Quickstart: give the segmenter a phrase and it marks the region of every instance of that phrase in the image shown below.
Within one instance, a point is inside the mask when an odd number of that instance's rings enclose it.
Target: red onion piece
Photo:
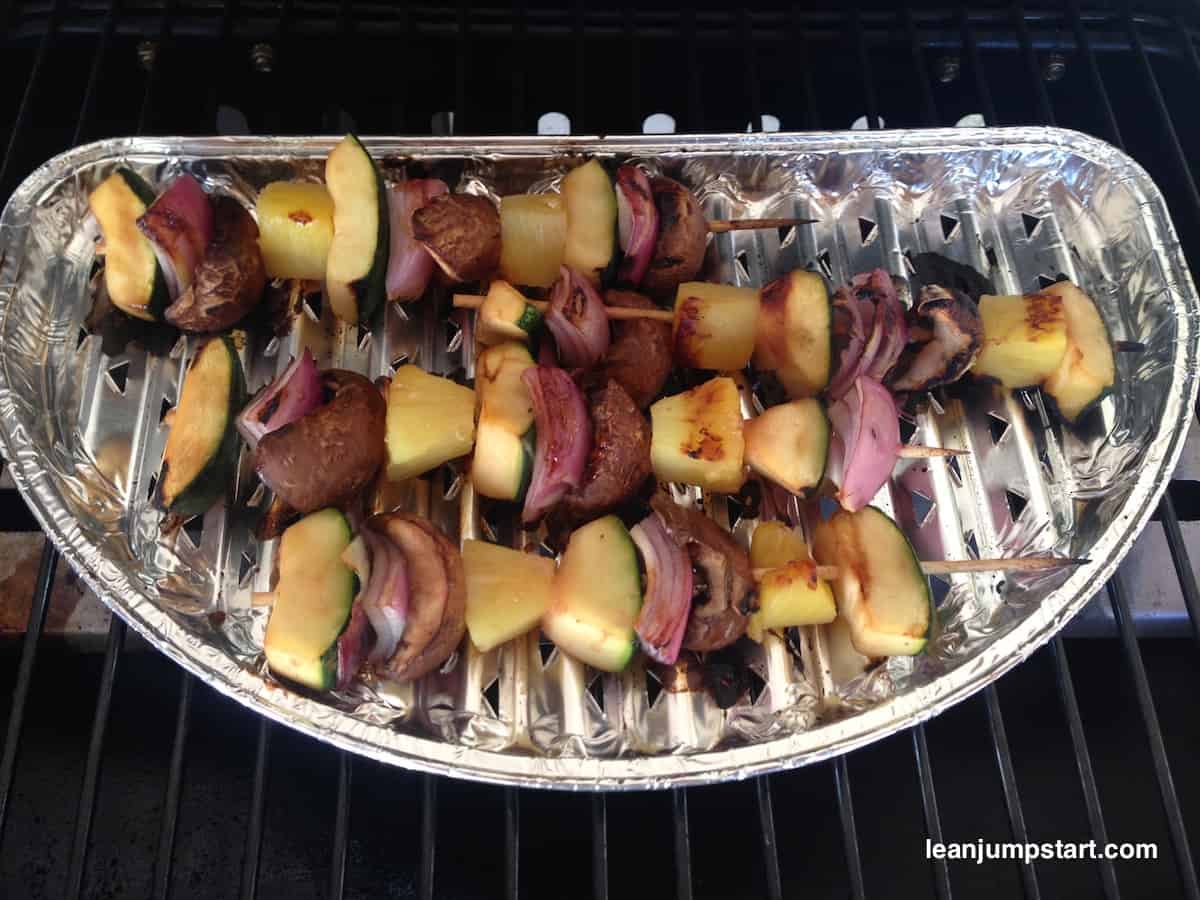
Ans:
[[[367,655],[368,637],[368,621],[361,603],[356,600],[353,604],[349,621],[345,629],[339,637],[337,643],[338,661],[336,689],[340,691],[345,690],[357,675]]]
[[[536,448],[531,482],[526,494],[522,516],[523,524],[533,524],[561,500],[567,491],[580,485],[592,442],[592,425],[582,393],[568,374],[561,369],[539,365],[525,370],[521,378],[529,390],[534,411],[536,431]]]
[[[633,165],[624,165],[619,168],[616,175],[616,195],[618,211],[618,227],[619,243],[624,255],[618,274],[619,280],[635,286],[640,284],[653,258],[659,230],[659,214],[653,196],[649,179],[642,169]]]
[[[868,505],[888,480],[893,470],[900,441],[898,414],[892,394],[877,381],[867,376],[860,376],[842,400],[829,407],[829,418],[835,432],[830,463],[839,485],[838,501],[851,513]]]
[[[386,662],[394,655],[405,630],[410,596],[407,563],[402,551],[386,536],[368,529],[363,530],[362,535],[371,551],[372,565],[371,579],[362,598],[362,606],[375,634],[375,643],[369,655],[370,663],[378,665]]]
[[[387,298],[391,301],[406,301],[419,299],[424,293],[436,264],[424,246],[414,239],[412,233],[412,214],[435,197],[449,192],[447,185],[439,179],[410,179],[390,186],[387,193],[390,223],[390,249],[386,280]]]
[[[840,332],[839,338],[846,341],[840,354],[837,372],[826,391],[831,400],[838,400],[848,391],[856,379],[870,362],[869,358],[864,361],[867,342],[867,330],[869,323],[864,323],[862,311],[857,300],[848,289],[843,287],[836,290],[833,303],[836,330]]]
[[[851,283],[860,297],[868,296],[874,303],[874,318],[872,332],[880,331],[881,338],[877,352],[863,373],[881,382],[898,360],[908,341],[908,332],[904,311],[890,274],[883,269],[876,269],[871,272],[856,275]]]
[[[657,513],[653,513],[630,530],[631,537],[642,555],[646,572],[646,587],[642,607],[635,625],[641,646],[648,655],[659,663],[670,665],[676,662],[685,632],[690,611],[693,588],[693,574],[689,556],[670,536]]]
[[[161,264],[163,254],[172,261],[175,285],[181,293],[189,287],[195,270],[213,236],[213,215],[208,196],[198,182],[190,175],[184,174],[175,179],[138,220],[138,227],[156,248],[156,252]],[[172,280],[168,274],[168,289]],[[173,300],[178,294],[171,294]]]
[[[604,303],[590,282],[566,266],[561,266],[559,279],[555,282],[545,320],[555,340],[561,365],[567,368],[588,368],[597,363],[607,352],[610,341],[609,321]]]
[[[293,360],[284,372],[261,390],[237,417],[236,427],[251,449],[255,449],[259,440],[267,434],[301,418],[322,404],[323,394],[319,369],[307,347],[300,357]]]

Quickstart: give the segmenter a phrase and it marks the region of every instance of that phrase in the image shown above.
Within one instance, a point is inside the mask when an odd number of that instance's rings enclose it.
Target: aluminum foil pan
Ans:
[[[162,651],[210,685],[271,718],[345,749],[398,765],[466,778],[527,786],[594,789],[658,788],[741,778],[825,759],[928,718],[987,684],[1042,645],[1102,587],[1150,516],[1177,459],[1197,393],[1197,298],[1161,194],[1141,168],[1110,145],[1064,129],[1022,129],[620,138],[374,139],[365,142],[391,175],[436,173],[461,190],[495,195],[554,189],[568,153],[637,158],[692,185],[711,217],[806,216],[818,224],[792,231],[740,232],[713,236],[708,277],[756,286],[795,266],[815,266],[836,284],[877,265],[906,276],[909,254],[933,250],[985,270],[1004,293],[1032,290],[1064,273],[1098,301],[1114,337],[1144,343],[1144,353],[1120,355],[1117,388],[1085,432],[1070,432],[1047,417],[1039,395],[977,385],[943,398],[917,420],[913,442],[969,449],[959,460],[908,461],[877,500],[903,523],[923,558],[960,558],[1054,551],[1092,560],[1075,570],[1035,576],[962,575],[933,584],[940,603],[927,652],[865,670],[862,660],[839,650],[838,634],[819,627],[767,641],[753,660],[753,687],[734,708],[721,711],[705,693],[666,692],[640,664],[617,676],[599,676],[530,636],[485,655],[465,646],[442,670],[411,686],[367,683],[344,695],[309,695],[287,689],[267,677],[259,652],[266,614],[250,600],[269,580],[275,546],[252,541],[246,513],[264,501],[243,464],[233,510],[218,508],[165,539],[150,499],[166,435],[159,420],[176,400],[181,372],[196,342],[184,338],[158,357],[133,347],[111,357],[80,328],[89,310],[94,235],[84,226],[87,193],[120,163],[159,183],[182,170],[247,202],[271,179],[318,176],[333,138],[114,139],[78,148],[47,162],[17,189],[0,218],[0,443],[16,483],[50,538],[106,604]],[[335,327],[325,311],[302,308],[283,337],[249,336],[244,359],[252,390],[267,381],[304,344],[323,361],[377,375],[407,359],[439,372],[471,376],[469,320],[448,327],[445,297],[388,313],[374,333]],[[453,535],[532,540],[482,508],[451,466],[399,489],[387,502],[427,511]],[[744,540],[753,526],[747,509],[719,501],[708,506]]]

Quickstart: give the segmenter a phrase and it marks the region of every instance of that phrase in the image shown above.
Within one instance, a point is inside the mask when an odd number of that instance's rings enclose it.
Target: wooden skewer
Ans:
[[[969,451],[959,449],[932,447],[917,445],[905,445],[898,446],[897,456],[901,458],[939,458],[963,456],[969,455]]]
[[[919,562],[925,575],[935,575],[1008,571],[1034,572],[1081,565],[1090,561],[1085,559],[1048,556],[967,560],[936,560]],[[817,565],[817,577],[827,581],[832,581],[839,577],[840,569],[837,565]],[[755,568],[753,572],[755,579],[760,578],[772,569],[766,568]]]
[[[709,220],[708,225],[709,231],[713,233],[722,233],[731,231],[780,228],[811,224],[819,221],[814,219],[792,218],[765,218],[757,219]]]
[[[652,319],[665,322],[674,322],[674,311],[662,309],[646,309],[610,306],[606,306],[605,310],[610,319]],[[456,293],[453,298],[453,306],[457,308],[464,308],[477,309],[483,304],[485,298],[479,295],[463,294]],[[547,301],[533,300],[526,300],[541,312],[545,312],[549,305]]]

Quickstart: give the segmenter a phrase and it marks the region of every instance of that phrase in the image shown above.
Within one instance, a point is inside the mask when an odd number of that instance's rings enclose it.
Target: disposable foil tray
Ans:
[[[252,539],[252,514],[265,500],[244,457],[230,510],[221,506],[163,538],[152,496],[166,434],[162,418],[177,399],[182,371],[199,340],[185,337],[157,356],[132,345],[112,356],[82,327],[91,306],[95,232],[86,225],[87,195],[118,165],[130,166],[157,185],[184,171],[252,206],[256,191],[273,179],[319,178],[334,138],[159,138],[107,140],[71,150],[40,167],[15,192],[0,218],[0,446],[19,489],[56,547],[110,608],[159,649],[212,687],[280,722],[347,750],[406,767],[489,782],[575,789],[658,788],[747,777],[825,759],[928,718],[983,687],[1045,643],[1102,587],[1151,515],[1179,454],[1197,393],[1197,296],[1159,189],[1139,166],[1108,144],[1064,129],[1015,129],[616,138],[366,139],[390,177],[437,175],[458,189],[492,196],[553,189],[578,155],[637,160],[692,186],[710,217],[813,217],[811,227],[713,235],[705,275],[712,280],[757,286],[795,267],[814,267],[836,285],[876,266],[906,277],[911,255],[932,250],[983,270],[1005,294],[1035,290],[1065,274],[1095,298],[1115,339],[1141,342],[1143,352],[1119,354],[1116,388],[1083,430],[1068,430],[1047,414],[1040,394],[971,383],[936,398],[918,418],[911,442],[969,450],[958,459],[904,460],[876,502],[900,521],[923,559],[1059,553],[1091,560],[1077,568],[1033,575],[994,573],[935,579],[936,623],[926,652],[861,671],[833,664],[824,627],[766,639],[751,660],[750,688],[733,708],[721,710],[706,692],[669,692],[640,661],[618,675],[601,675],[557,652],[535,633],[482,655],[466,642],[442,670],[408,686],[368,680],[344,694],[303,694],[270,678],[260,655],[267,611],[251,600],[268,587],[276,545]],[[449,315],[448,294],[435,294],[415,304],[389,308],[375,331],[338,326],[325,308],[302,307],[284,335],[246,340],[243,361],[252,391],[267,382],[306,344],[321,362],[380,376],[406,360],[462,379],[472,377],[470,320]],[[450,465],[399,489],[389,501],[428,513],[452,536],[537,540],[481,509],[459,467]],[[744,507],[719,500],[705,505],[745,541],[754,525]]]

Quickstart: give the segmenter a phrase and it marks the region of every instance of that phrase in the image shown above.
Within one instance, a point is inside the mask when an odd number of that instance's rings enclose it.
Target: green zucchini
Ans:
[[[527,342],[542,324],[543,314],[519,292],[505,281],[497,280],[492,282],[480,308],[478,323],[478,335],[480,343],[487,345],[513,340]]]
[[[547,635],[563,652],[602,671],[616,672],[625,668],[633,657],[636,646],[635,625],[642,604],[642,591],[637,552],[628,531],[618,517],[610,515],[585,525],[572,533],[555,578],[550,606],[543,618],[542,627]]]
[[[825,411],[820,401],[814,398],[803,398],[769,408],[761,415],[744,422],[745,461],[756,473],[777,483],[792,493],[815,489],[820,483],[825,471],[830,439],[830,425]]]
[[[1073,423],[1110,392],[1115,381],[1116,369],[1112,341],[1103,318],[1091,298],[1073,284],[1064,281],[1051,286],[1042,292],[1061,297],[1066,318],[1067,348],[1058,369],[1043,382],[1042,389],[1052,400],[1059,415],[1068,423]]]
[[[534,454],[534,429],[530,428],[524,435],[517,435],[501,425],[491,421],[481,420],[477,426],[475,450],[471,468],[471,478],[476,490],[480,495],[501,500],[518,501],[522,500],[531,480]]]
[[[326,285],[332,307],[338,318],[350,323],[367,323],[385,300],[390,240],[389,213],[387,195],[379,168],[357,137],[350,133],[330,152],[325,169],[326,183],[334,205],[334,232],[326,263]]]
[[[348,624],[359,583],[354,571],[341,557],[351,543],[351,529],[345,517],[339,510],[328,508],[308,515],[284,531],[279,548],[279,577],[274,593],[274,602],[264,641],[264,650],[270,670],[276,675],[317,690],[332,689],[336,684],[338,661],[338,639]]]
[[[203,513],[222,496],[233,479],[240,451],[240,443],[235,424],[236,417],[246,402],[245,382],[240,360],[231,337],[221,336],[208,341],[194,356],[185,374],[179,400],[173,413],[159,480],[159,503],[170,513],[186,517]]]
[[[524,371],[536,365],[527,347],[513,340],[486,349],[480,353],[476,366],[476,390],[479,402],[479,414],[471,472],[472,482],[481,495],[495,499],[515,501],[522,499],[531,479],[535,446],[532,403],[528,390],[522,378]]]
[[[567,223],[563,263],[598,285],[610,271],[617,252],[617,206],[615,190],[609,174],[597,160],[593,159],[571,171],[563,180],[562,193],[566,209]]]
[[[104,237],[105,251],[104,275],[107,292],[114,306],[129,315],[149,321],[157,321],[170,301],[166,279],[150,242],[137,226],[137,220],[156,199],[153,190],[141,177],[123,166],[107,178],[91,194],[88,200],[89,208],[99,224]]]
[[[814,557],[819,564],[837,566],[839,575],[832,583],[839,616],[845,619],[854,646],[860,654],[873,657],[920,654],[929,637],[932,619],[932,599],[927,580],[914,550],[904,533],[892,519],[875,507],[866,507],[854,513],[839,509],[830,519],[818,523],[814,535]]]

